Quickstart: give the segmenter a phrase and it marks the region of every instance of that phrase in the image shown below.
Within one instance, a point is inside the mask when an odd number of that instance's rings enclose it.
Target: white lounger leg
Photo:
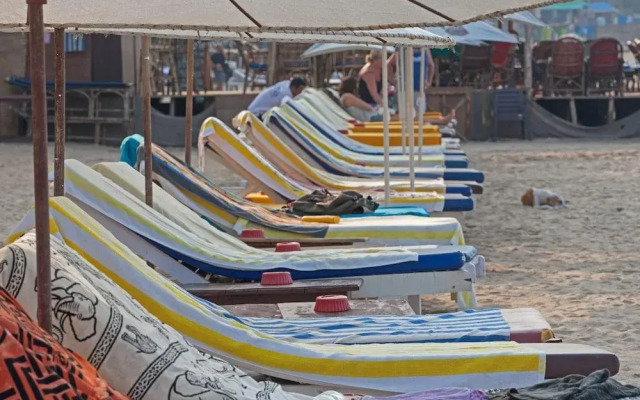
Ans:
[[[422,314],[421,309],[421,296],[419,295],[408,295],[407,297],[407,301],[409,305],[412,309],[417,315],[421,315]]]

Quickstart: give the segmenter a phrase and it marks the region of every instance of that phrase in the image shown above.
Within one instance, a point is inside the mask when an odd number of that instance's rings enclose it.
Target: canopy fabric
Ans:
[[[517,44],[518,42],[516,37],[493,26],[483,21],[479,21],[457,27],[431,28],[428,30],[436,35],[448,37],[460,44],[474,45],[478,45],[484,42],[499,42]]]
[[[471,2],[465,0],[328,0],[320,2],[316,0],[298,0],[294,3],[289,0],[258,1],[254,0],[185,0],[178,2],[171,0],[150,0],[133,2],[128,0],[91,1],[81,0],[56,0],[45,5],[44,20],[46,26],[70,28],[117,28],[124,29],[137,28],[148,29],[151,36],[156,30],[177,29],[189,29],[205,31],[317,33],[318,29],[335,31],[346,30],[369,30],[408,27],[454,25],[494,17],[498,15],[555,3],[561,0],[487,0],[480,2]],[[24,0],[5,0],[0,15],[0,27],[12,28],[26,26],[27,5]]]
[[[515,13],[507,15],[504,18],[509,21],[517,22],[529,25],[543,28],[549,26],[537,17],[530,11],[523,11],[521,12]]]
[[[382,46],[378,45],[355,44],[333,43],[316,43],[303,52],[301,56],[303,58],[307,58],[334,53],[350,51],[370,51],[374,50],[378,51],[382,49]],[[386,48],[388,53],[392,53],[396,50],[390,46]]]

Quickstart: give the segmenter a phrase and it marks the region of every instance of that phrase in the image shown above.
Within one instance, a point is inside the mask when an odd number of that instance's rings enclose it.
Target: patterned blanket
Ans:
[[[4,288],[0,287],[0,399],[47,399],[126,400],[125,396],[112,389],[91,364],[74,352],[65,348],[57,342],[31,319],[22,307]],[[16,272],[20,275],[20,266],[25,267],[26,256],[16,247],[11,252],[13,259],[18,262]],[[7,287],[15,293],[23,283],[16,279]],[[5,258],[0,264],[0,272],[10,267]],[[10,268],[15,268],[15,262]],[[29,281],[30,286],[34,283]]]

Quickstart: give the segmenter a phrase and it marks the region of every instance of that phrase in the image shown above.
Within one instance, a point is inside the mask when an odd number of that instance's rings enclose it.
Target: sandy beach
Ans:
[[[640,295],[634,291],[640,284],[640,257],[638,251],[640,240],[640,203],[636,200],[640,191],[640,141],[585,142],[572,141],[541,140],[532,142],[470,143],[463,145],[474,167],[486,173],[485,194],[477,199],[476,210],[466,216],[465,231],[467,243],[476,246],[487,259],[488,275],[482,279],[477,287],[478,300],[481,307],[534,307],[541,311],[554,328],[556,334],[567,342],[588,343],[618,353],[623,368],[618,378],[627,383],[640,385]],[[0,233],[3,238],[33,204],[32,163],[32,150],[29,144],[0,143],[0,179],[3,189],[0,193]],[[550,211],[536,210],[521,206],[520,197],[528,187],[547,188],[563,196],[570,202],[568,209]],[[120,149],[71,143],[67,147],[67,157],[76,158],[90,165],[100,161],[116,161]],[[424,307],[429,311],[453,311],[455,305],[445,296],[424,297]],[[227,172],[220,172],[228,185],[233,183]],[[171,149],[177,155],[182,155],[182,149]]]

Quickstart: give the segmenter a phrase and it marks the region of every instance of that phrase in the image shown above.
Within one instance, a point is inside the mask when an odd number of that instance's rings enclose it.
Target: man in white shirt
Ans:
[[[284,103],[300,94],[307,85],[303,78],[296,77],[290,80],[282,81],[262,91],[253,101],[247,109],[254,114],[260,116],[274,107],[279,106]]]

